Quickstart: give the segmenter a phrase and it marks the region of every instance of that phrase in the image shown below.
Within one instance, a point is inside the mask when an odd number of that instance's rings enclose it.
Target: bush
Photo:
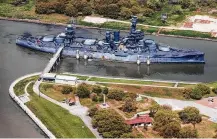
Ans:
[[[98,94],[102,93],[102,90],[100,86],[94,86],[92,90],[92,92]]]
[[[189,127],[184,127],[180,130],[179,134],[179,138],[198,138],[198,134],[196,129],[192,129],[192,128],[188,126]]]
[[[118,18],[120,10],[120,9],[117,4],[111,4],[107,6],[107,9],[104,15],[111,18],[116,18],[114,19]]]
[[[85,84],[82,84],[78,86],[76,93],[78,96],[78,97],[83,98],[88,98],[90,94],[90,92],[86,86]]]
[[[97,102],[98,101],[97,94],[96,93],[92,93],[91,92],[90,97],[92,100],[92,101]]]
[[[134,100],[135,99],[137,98],[137,94],[136,93],[128,92],[126,95],[126,97],[128,97]]]
[[[144,10],[143,8],[142,14],[143,12],[143,16],[151,17],[154,13],[154,11],[153,10],[149,8],[145,8]]]
[[[129,19],[133,13],[132,13],[130,9],[123,7],[125,8],[122,8],[120,13],[121,17],[125,19]]]
[[[104,87],[102,93],[106,95],[108,94],[109,90],[107,87]]]
[[[71,4],[79,11],[77,12],[82,12],[85,6],[86,8],[88,5],[87,1],[85,0],[73,0],[69,2],[71,3],[69,4]]]
[[[96,113],[98,111],[97,107],[94,107],[90,108],[88,112],[90,114],[87,114],[91,117],[93,117]]]
[[[133,14],[134,15],[141,13],[140,12],[140,8],[137,6],[133,6],[131,9],[131,11]]]
[[[187,88],[183,90],[183,97],[186,99],[190,99],[191,98],[190,94],[191,96],[192,88]]]
[[[104,95],[102,93],[98,95],[98,101],[101,102],[104,100]]]
[[[66,5],[64,2],[57,2],[56,5],[55,12],[61,14],[65,13]]]
[[[194,88],[191,92],[190,95],[191,98],[193,99],[200,100],[202,98],[202,94],[199,90]]]
[[[69,4],[66,6],[65,13],[68,17],[69,16],[77,17],[78,15],[78,11],[73,5]]]
[[[107,96],[109,99],[114,99],[118,101],[124,100],[122,99],[125,97],[125,93],[122,91],[117,90],[113,90],[109,92]]]
[[[125,101],[125,102],[122,108],[124,112],[135,112],[137,108],[136,105],[135,100],[134,102],[131,98],[127,98]]]
[[[171,14],[176,14],[180,15],[183,14],[183,11],[181,7],[179,6],[175,6],[173,7],[171,12],[173,13]]]
[[[131,0],[119,0],[118,3],[119,8],[120,7],[125,7],[123,8],[127,7],[125,8],[131,8],[132,6],[131,2],[129,1]]]
[[[203,84],[199,84],[193,89],[195,89],[200,92],[201,92],[202,95],[210,94],[210,88],[207,86]]]
[[[217,88],[213,88],[212,90],[216,95],[217,93]]]
[[[160,10],[162,7],[163,6],[161,2],[159,1],[161,0],[147,0],[147,3],[148,7],[154,10]]]
[[[93,14],[92,13],[92,8],[89,6],[85,7],[82,9],[82,14],[86,16],[89,15]]]
[[[68,86],[64,86],[61,92],[63,93],[61,94],[69,94],[73,91],[72,87]]]

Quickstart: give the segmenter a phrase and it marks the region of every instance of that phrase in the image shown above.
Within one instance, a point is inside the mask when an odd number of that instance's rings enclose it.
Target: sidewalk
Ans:
[[[64,108],[65,109],[69,110],[70,113],[79,117],[80,117],[85,124],[92,132],[96,137],[97,138],[102,138],[99,134],[97,130],[92,127],[91,118],[87,115],[88,109],[88,108],[81,105],[78,105],[81,103],[77,103],[77,106],[70,106],[64,103],[59,102],[47,96],[40,92],[39,87],[41,83],[41,81],[36,81],[33,87],[33,91],[37,94],[44,98],[45,99],[46,99],[51,102]]]

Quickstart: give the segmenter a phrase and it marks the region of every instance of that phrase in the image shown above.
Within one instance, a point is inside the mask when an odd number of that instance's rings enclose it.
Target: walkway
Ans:
[[[168,99],[162,98],[152,97],[144,95],[140,95],[141,97],[145,97],[150,98],[156,101],[158,104],[163,105],[168,105],[172,106],[172,108],[176,110],[180,110],[188,106],[192,106],[198,108],[201,114],[203,114],[210,117],[211,118],[217,118],[217,110],[212,108],[201,105],[193,101],[187,101],[172,99]]]
[[[47,73],[51,71],[53,67],[56,63],[57,62],[58,62],[59,57],[60,59],[61,54],[62,50],[63,52],[64,46],[60,46],[62,47],[59,47],[57,51],[50,60],[46,66],[42,73],[42,75],[45,73]]]
[[[79,105],[81,103],[77,103],[76,102],[77,106],[70,106],[64,103],[59,102],[47,96],[40,92],[39,87],[41,83],[41,81],[36,81],[36,82],[33,87],[33,91],[37,94],[44,98],[45,99],[46,99],[51,102],[64,108],[65,109],[69,110],[70,113],[77,116],[81,118],[85,124],[92,132],[97,138],[101,138],[101,137],[98,132],[97,129],[95,129],[92,127],[91,118],[87,115],[88,109],[89,108]]]

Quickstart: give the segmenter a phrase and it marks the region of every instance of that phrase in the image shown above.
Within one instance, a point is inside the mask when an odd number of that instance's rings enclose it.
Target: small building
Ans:
[[[77,77],[64,75],[56,75],[55,82],[56,83],[64,84],[75,85],[77,84]]]
[[[45,81],[55,81],[56,74],[54,73],[44,73],[42,77],[41,78]]]
[[[129,120],[124,121],[129,125],[134,126],[143,126],[148,125],[146,126],[151,126],[152,122],[152,119],[148,116],[150,115],[144,115],[140,116],[138,115],[137,117]]]

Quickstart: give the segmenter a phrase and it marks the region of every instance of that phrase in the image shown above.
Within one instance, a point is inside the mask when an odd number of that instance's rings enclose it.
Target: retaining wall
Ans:
[[[35,115],[16,95],[14,92],[14,86],[20,81],[24,79],[32,76],[38,75],[41,73],[36,73],[32,74],[29,74],[21,77],[17,79],[11,84],[9,89],[9,93],[11,97],[25,112],[38,126],[49,138],[53,138],[54,139],[56,138],[47,128]]]

